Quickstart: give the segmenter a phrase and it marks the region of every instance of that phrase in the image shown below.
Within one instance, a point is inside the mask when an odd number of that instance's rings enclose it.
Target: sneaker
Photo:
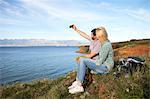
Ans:
[[[69,93],[73,94],[77,93],[84,92],[84,88],[80,85],[76,85],[75,87],[69,90]]]
[[[82,84],[78,81],[74,81],[71,86],[68,87],[68,89],[71,89],[78,85],[80,85]]]

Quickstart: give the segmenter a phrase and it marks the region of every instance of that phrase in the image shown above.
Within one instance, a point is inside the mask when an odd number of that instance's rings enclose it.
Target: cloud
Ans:
[[[81,2],[77,1],[79,2],[74,1],[73,5],[70,5],[71,1],[67,0],[63,1],[65,2],[64,5],[65,5],[66,3],[67,7],[62,6],[63,4],[61,4],[62,2],[56,0],[57,4],[52,2],[54,2],[55,1],[43,0],[19,0],[21,1],[17,2],[18,4],[13,5],[8,2],[4,1],[1,1],[5,7],[3,8],[5,9],[0,11],[5,14],[7,17],[7,15],[12,17],[11,20],[14,20],[15,23],[15,20],[20,21],[21,21],[25,20],[30,22],[36,20],[34,21],[41,20],[47,22],[51,22],[55,20],[69,21],[82,22],[90,22],[99,20],[100,21],[106,20],[110,20],[114,19],[114,17],[106,15],[100,12],[92,12],[94,11],[90,10],[90,7],[94,6],[95,7],[100,7],[104,8],[110,6],[110,4],[105,2],[98,3],[96,6],[91,3],[91,4],[84,2],[86,3]],[[9,22],[10,19],[7,20],[9,21],[3,20],[9,23],[8,24],[12,23],[13,22]],[[88,5],[84,5],[84,7],[83,8],[83,4],[86,4]],[[86,9],[87,8],[89,9]]]
[[[124,10],[125,12],[126,13],[130,16],[138,20],[145,21],[145,22],[149,22],[150,24],[150,10],[142,9],[144,8],[141,8],[132,10],[130,9],[126,9]]]
[[[5,14],[2,16],[7,15],[5,16],[18,17],[16,16],[20,17],[24,17],[23,16],[22,12],[21,14],[22,10],[24,10],[24,9],[18,6],[16,5],[18,4],[14,5],[12,4],[3,0],[1,0],[0,3],[1,6],[0,9],[1,14]]]
[[[17,17],[13,19],[21,20],[25,20],[24,19],[31,21],[29,20],[39,20],[37,19],[43,20],[41,19],[48,20],[58,20],[58,19],[66,21],[71,21],[75,20],[79,22],[90,21],[97,21],[97,20],[101,21],[105,20],[109,20],[109,21],[117,19],[119,16],[115,15],[117,11],[118,14],[125,14],[136,19],[137,20],[145,21],[146,22],[150,22],[150,11],[145,9],[140,8],[138,9],[125,9],[118,6],[113,5],[113,3],[104,2],[92,3],[87,1],[83,2],[79,1],[74,1],[74,3],[71,2],[71,0],[63,0],[64,4],[61,4],[62,2],[58,0],[56,0],[57,4],[50,0],[21,0],[16,3],[19,3],[14,5],[7,2],[3,0],[0,0],[0,4],[4,6],[4,7],[5,8],[1,7],[0,12],[7,15],[11,16],[12,18],[15,17]],[[101,9],[105,11],[104,12],[102,11],[101,10]],[[66,5],[66,7],[64,6],[61,5]],[[107,12],[105,12],[106,10],[107,8]],[[111,12],[112,14],[109,13]],[[109,8],[109,12],[108,10]]]
[[[138,7],[140,8],[126,8],[118,6],[115,6],[111,4],[112,5],[108,5],[111,6],[106,9],[108,9],[113,13],[115,13],[113,14],[117,17],[116,18],[121,16],[119,15],[127,15],[131,17],[132,18],[133,18],[138,21],[142,21],[150,23],[150,9],[146,8],[148,9],[144,8],[140,7],[142,8]],[[120,16],[117,16],[118,15]]]
[[[0,24],[7,25],[5,24],[10,25],[11,25],[24,24],[24,22],[22,21],[12,19],[8,19],[0,18]]]
[[[12,2],[14,3],[11,3],[7,1],[1,0],[0,3],[1,7],[0,5],[0,26],[1,24],[10,25],[23,25],[27,24],[29,25],[33,23],[30,23],[34,20],[39,19],[41,18],[41,14],[40,14],[36,11],[35,11],[32,9],[27,7],[27,6],[19,4],[21,3],[16,1],[16,3]]]
[[[15,0],[14,2],[7,0],[0,0],[0,26],[2,26],[0,29],[4,31],[9,33],[18,34],[23,33],[22,37],[25,34],[36,34],[34,36],[38,35],[43,34],[43,32],[47,34],[48,38],[49,37],[54,34],[54,35],[58,34],[61,36],[66,34],[64,33],[68,33],[72,32],[71,30],[67,29],[66,30],[66,25],[71,24],[69,23],[74,23],[81,27],[82,30],[88,31],[89,27],[90,29],[101,25],[108,26],[112,36],[113,34],[115,39],[116,33],[123,33],[124,35],[128,35],[125,33],[131,33],[135,35],[138,34],[146,33],[150,33],[149,29],[150,17],[150,9],[146,8],[142,8],[140,5],[137,9],[137,7],[128,7],[131,5],[128,5],[121,3],[122,5],[117,5],[113,2],[103,1],[95,1],[89,0],[85,1],[79,0],[75,1],[71,0]],[[46,37],[44,34],[42,37]],[[125,38],[128,39],[128,36]],[[9,31],[6,30],[11,30]]]
[[[137,27],[113,27],[111,30],[118,33],[125,33],[134,34],[132,33],[139,35],[137,34],[142,34],[142,33],[146,34],[150,34],[150,30],[145,30],[141,28],[142,29],[137,29]]]
[[[112,6],[113,5],[107,2],[103,2],[95,3],[87,2],[88,6],[96,8],[108,8]]]
[[[62,6],[58,4],[59,5],[55,5],[49,1],[45,1],[39,0],[36,1],[32,0],[34,1],[26,0],[22,0],[23,4],[27,6],[32,9],[36,10],[36,11],[40,10],[44,12],[45,14],[46,15],[50,17],[50,18],[54,18],[58,19],[57,18],[69,21],[75,20],[82,21],[88,21],[103,20],[104,18],[107,19],[108,17],[109,16],[104,16],[97,13],[93,13],[93,12],[88,10],[88,11],[85,9],[81,9],[83,8],[79,6],[81,5],[77,5],[76,8],[71,8],[71,6],[67,6],[69,7],[68,9],[63,7]],[[101,3],[101,6],[108,6],[108,4],[106,3]],[[68,3],[67,5],[69,5]]]

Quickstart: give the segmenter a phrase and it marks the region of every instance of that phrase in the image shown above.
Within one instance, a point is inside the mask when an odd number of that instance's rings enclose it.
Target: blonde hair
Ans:
[[[100,27],[96,28],[96,35],[99,40],[103,42],[107,40],[108,40],[108,35],[106,29],[103,27]]]

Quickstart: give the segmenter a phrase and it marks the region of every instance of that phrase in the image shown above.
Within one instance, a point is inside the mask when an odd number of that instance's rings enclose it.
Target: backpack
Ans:
[[[123,58],[119,59],[119,61],[117,67],[117,73],[115,72],[114,74],[117,78],[121,76],[121,74],[125,74],[126,77],[129,76],[130,73],[132,76],[134,70],[135,71],[139,71],[137,70],[141,71],[141,67],[142,68],[144,64],[144,60],[140,59],[142,58],[136,57],[126,57],[128,58]]]

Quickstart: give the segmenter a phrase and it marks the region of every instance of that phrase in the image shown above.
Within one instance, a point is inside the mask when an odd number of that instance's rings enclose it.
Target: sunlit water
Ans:
[[[71,71],[75,69],[76,64],[75,59],[79,54],[78,54],[74,52],[78,50],[78,47],[0,47],[0,84],[7,84],[17,82],[28,82],[32,80],[44,78],[55,79],[55,78],[66,74]]]

